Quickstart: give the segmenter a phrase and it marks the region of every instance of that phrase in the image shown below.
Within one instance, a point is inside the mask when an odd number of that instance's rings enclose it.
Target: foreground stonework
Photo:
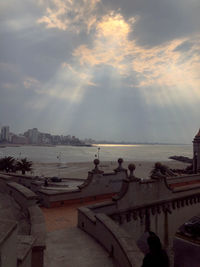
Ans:
[[[123,180],[127,175],[126,170],[122,166],[123,159],[118,159],[118,167],[111,172],[105,173],[98,168],[99,162],[97,159],[93,162],[95,166],[93,170],[89,171],[86,180],[75,179],[76,183],[79,180],[79,185],[68,188],[61,183],[48,183],[48,186],[45,186],[45,181],[39,177],[35,177],[15,174],[11,174],[5,175],[11,177],[10,179],[16,183],[21,184],[37,194],[39,198],[40,204],[48,208],[79,201],[80,202],[85,202],[89,200],[99,199],[100,198],[102,199],[110,197],[119,192],[122,185]],[[68,181],[74,182],[73,180],[65,178],[64,181]]]
[[[141,266],[141,261],[142,255],[139,251],[136,244],[145,232],[152,231],[156,233],[160,238],[166,250],[170,253],[170,257],[173,262],[172,256],[173,240],[174,236],[179,227],[190,218],[199,213],[200,203],[200,175],[183,176],[170,178],[169,180],[164,177],[154,180],[150,179],[146,180],[134,177],[134,164],[129,166],[130,175],[125,178],[123,182],[122,187],[119,193],[112,201],[84,208],[80,208],[78,212],[78,226],[98,240],[115,259],[120,266]],[[180,186],[174,186],[178,184]]]
[[[44,218],[42,213],[40,209],[36,203],[38,199],[36,194],[27,188],[17,183],[12,181],[12,177],[5,175],[0,174],[0,191],[2,195],[6,198],[5,204],[7,208],[7,212],[5,209],[0,215],[0,227],[1,231],[0,244],[0,260],[2,267],[43,267],[43,252],[45,248],[45,237],[46,233],[45,229]],[[12,205],[12,209],[8,209],[9,205],[9,199],[12,199]],[[24,218],[25,224],[21,225],[21,219],[19,218]],[[13,207],[13,206],[17,206],[17,212]],[[13,213],[15,213],[17,217],[13,218]]]
[[[32,267],[42,267],[43,263],[42,253],[44,248],[44,239],[42,233],[43,218],[39,212],[36,203],[39,200],[41,204],[46,207],[50,207],[54,204],[62,205],[71,201],[81,201],[83,202],[89,198],[95,198],[107,196],[117,193],[112,199],[113,200],[84,207],[78,208],[78,224],[79,228],[93,236],[105,249],[114,260],[117,266],[129,267],[134,266],[138,267],[142,265],[143,255],[138,247],[138,243],[141,238],[146,232],[151,231],[155,232],[160,238],[166,250],[171,253],[173,245],[173,238],[179,226],[199,212],[200,202],[200,175],[178,176],[167,178],[162,176],[155,179],[144,179],[135,177],[134,172],[135,168],[134,164],[129,164],[129,173],[122,166],[123,159],[118,161],[119,166],[111,173],[105,173],[98,169],[99,160],[94,161],[95,167],[92,171],[88,172],[88,176],[84,183],[75,188],[66,189],[49,186],[44,187],[44,181],[39,178],[35,181],[33,177],[17,175],[0,175],[0,184],[2,190],[13,197],[22,208],[23,212],[28,215],[33,224],[31,227],[31,235],[37,240],[35,249],[31,249]],[[34,193],[28,189],[33,189]]]

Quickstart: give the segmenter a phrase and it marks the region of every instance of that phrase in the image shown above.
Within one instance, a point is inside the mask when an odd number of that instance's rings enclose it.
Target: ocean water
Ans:
[[[139,145],[100,145],[89,147],[63,146],[48,147],[36,146],[30,146],[8,147],[0,147],[0,158],[6,156],[12,156],[18,159],[25,157],[34,162],[54,163],[59,162],[63,163],[72,162],[89,162],[94,160],[99,155],[100,161],[116,161],[120,157],[124,159],[124,161],[149,161],[153,162],[160,161],[168,161],[170,156],[176,155],[179,156],[179,155],[188,157],[192,158],[192,145]]]

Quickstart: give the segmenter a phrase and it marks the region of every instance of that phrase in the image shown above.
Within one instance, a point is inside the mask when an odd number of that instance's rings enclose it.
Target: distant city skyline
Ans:
[[[64,0],[34,0],[17,2],[14,0],[0,1],[1,17],[0,36],[1,40],[0,49],[0,125],[8,125],[17,133],[36,127],[43,132],[50,132],[54,134],[64,134],[69,133],[82,139],[90,137],[96,140],[106,140],[134,142],[184,143],[190,143],[200,126],[199,118],[200,110],[200,5],[198,0],[189,1],[183,0],[174,1],[170,0],[126,0],[122,1],[114,0],[82,0],[78,1]]]
[[[39,145],[46,144],[72,144],[76,142],[77,142],[77,145],[82,144],[117,144],[192,144],[192,140],[190,143],[173,142],[160,142],[142,141],[140,142],[136,141],[132,141],[120,140],[118,141],[110,139],[111,140],[101,139],[96,139],[89,137],[79,137],[76,135],[68,133],[62,134],[60,133],[54,134],[51,132],[45,131],[47,132],[42,132],[41,130],[36,127],[35,127],[31,129],[26,129],[25,131],[21,131],[17,133],[12,130],[9,125],[3,126],[0,125],[0,142],[5,141],[16,144],[41,144]],[[26,137],[26,140],[22,138]]]
[[[86,142],[91,145],[92,141],[91,139],[86,140],[86,138],[84,141],[80,139],[73,135],[53,135],[49,133],[46,132],[44,133],[40,131],[36,128],[29,129],[22,133],[18,134],[11,131],[9,126],[3,126],[1,127],[0,128],[0,143],[7,144],[13,144],[26,145],[30,144],[37,145],[62,145],[60,144],[67,145],[75,145],[79,146],[86,145]]]

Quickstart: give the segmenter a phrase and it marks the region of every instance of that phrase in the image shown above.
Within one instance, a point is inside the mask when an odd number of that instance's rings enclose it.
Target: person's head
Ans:
[[[149,233],[150,235],[147,240],[149,247],[150,251],[154,250],[153,251],[161,250],[162,247],[161,244],[159,237],[154,234],[154,233],[151,232]]]

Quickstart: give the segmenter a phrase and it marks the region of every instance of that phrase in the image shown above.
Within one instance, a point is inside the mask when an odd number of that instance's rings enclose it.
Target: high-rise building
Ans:
[[[12,138],[12,143],[15,144],[28,144],[28,140],[27,137],[26,137],[22,135],[13,135]]]
[[[38,144],[39,140],[39,132],[37,128],[32,128],[34,129],[30,129],[24,133],[24,137],[25,135],[28,139],[29,143],[34,144]]]
[[[9,141],[9,126],[3,126],[1,129],[1,140],[4,141]]]
[[[33,128],[31,131],[32,135],[31,137],[31,141],[33,144],[37,144],[38,142],[38,137],[39,133],[37,128]]]

